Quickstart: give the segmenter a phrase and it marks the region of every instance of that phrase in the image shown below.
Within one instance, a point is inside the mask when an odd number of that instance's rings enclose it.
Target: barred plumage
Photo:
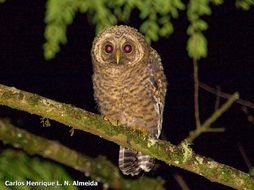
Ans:
[[[136,30],[130,27],[124,26],[115,26],[104,29],[95,39],[93,43],[92,54],[93,68],[94,72],[93,77],[94,95],[101,113],[119,122],[122,126],[129,127],[140,127],[147,131],[152,137],[157,138],[159,137],[161,130],[165,96],[166,94],[166,80],[160,58],[157,52],[146,43],[143,36]],[[154,164],[154,160],[152,157],[124,147],[120,147],[119,156],[119,167],[123,174],[130,175],[137,175],[142,171],[147,172],[151,170]]]
[[[146,172],[148,172],[153,168],[154,164],[154,160],[151,156],[142,154],[141,152],[134,151],[130,149],[126,148],[120,146],[119,155],[119,167],[123,174],[128,175],[133,175],[131,176],[137,175],[143,170]]]
[[[123,174],[128,175],[133,175],[131,176],[138,175],[140,173],[141,169],[139,166],[139,161],[137,156],[139,152],[131,150],[127,148],[125,148],[120,146],[119,155],[119,167]]]

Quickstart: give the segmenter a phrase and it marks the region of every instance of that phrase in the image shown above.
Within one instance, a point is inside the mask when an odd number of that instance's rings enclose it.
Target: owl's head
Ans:
[[[127,26],[111,26],[113,27],[108,27],[98,34],[93,43],[92,52],[91,51],[94,64],[99,64],[107,66],[119,67],[132,66],[139,63],[148,55],[149,47],[144,38],[142,34],[135,29]]]

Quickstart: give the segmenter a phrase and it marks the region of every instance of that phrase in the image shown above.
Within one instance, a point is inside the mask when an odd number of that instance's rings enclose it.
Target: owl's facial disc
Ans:
[[[136,55],[141,52],[135,47],[135,46],[133,41],[129,39],[123,39],[125,38],[121,39],[105,40],[105,43],[103,43],[100,49],[101,49],[101,58],[103,59],[103,63],[109,64],[120,65],[118,66],[123,65],[130,64],[135,62]]]
[[[107,67],[111,67],[112,66],[118,68],[123,68],[126,66],[133,66],[139,63],[143,59],[146,54],[147,49],[147,45],[143,39],[134,32],[133,31],[129,31],[129,33],[125,31],[119,33],[119,31],[115,32],[116,31],[109,33],[102,33],[102,37],[97,40],[95,44],[95,50],[92,52],[97,52],[94,56],[98,63]]]

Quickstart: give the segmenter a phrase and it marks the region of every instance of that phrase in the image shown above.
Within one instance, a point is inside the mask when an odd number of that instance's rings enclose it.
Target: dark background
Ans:
[[[90,54],[91,45],[95,34],[95,27],[87,20],[87,16],[83,14],[76,15],[74,22],[68,29],[68,44],[62,47],[61,52],[57,54],[56,58],[50,61],[44,61],[42,46],[45,40],[43,34],[45,25],[44,23],[45,1],[24,1],[12,0],[0,6],[0,83],[38,94],[62,102],[68,103],[93,112],[97,112],[94,100],[91,80],[92,68]],[[208,57],[200,61],[199,68],[201,81],[214,87],[218,85],[223,92],[232,93],[238,91],[243,99],[254,102],[254,64],[254,13],[253,9],[246,11],[236,9],[232,1],[218,7],[212,6],[212,16],[204,18],[209,23],[209,28],[205,33],[208,40]],[[152,43],[153,47],[160,53],[169,84],[164,117],[163,133],[171,143],[177,144],[187,136],[190,130],[194,129],[193,97],[192,60],[188,57],[185,49],[187,38],[186,31],[188,24],[185,13],[181,13],[179,18],[173,21],[175,32],[168,38]],[[212,158],[222,163],[229,165],[246,172],[248,169],[237,147],[237,143],[241,143],[247,153],[250,160],[254,163],[254,125],[250,123],[238,104],[234,104],[212,127],[226,127],[226,133],[209,133],[201,135],[192,146],[196,153]],[[39,117],[0,106],[0,117],[10,117],[13,123],[34,133],[52,139],[57,140],[66,145],[90,156],[95,157],[101,154],[105,156],[116,164],[118,159],[118,145],[84,132],[75,131],[74,136],[70,137],[69,128],[58,123],[51,121],[51,128],[42,128]],[[172,176],[177,173],[181,174],[191,189],[231,189],[221,185],[212,183],[200,176],[158,162],[159,168],[146,175],[151,176],[161,175],[167,182],[167,187],[171,189],[180,189]],[[200,89],[200,104],[201,120],[203,121],[214,111],[215,95],[214,95]],[[142,21],[138,20],[138,11],[134,11],[128,25],[138,27]],[[66,168],[75,179],[84,180],[84,175],[72,169]],[[1,150],[6,147],[0,143]],[[250,111],[254,116],[254,111]]]

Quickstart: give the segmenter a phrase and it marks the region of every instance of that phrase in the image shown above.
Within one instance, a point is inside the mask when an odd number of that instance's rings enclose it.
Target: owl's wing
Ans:
[[[149,74],[149,81],[151,85],[151,96],[153,97],[155,104],[154,106],[156,111],[158,115],[157,122],[157,133],[155,136],[158,138],[160,135],[162,126],[163,114],[164,105],[165,101],[165,97],[167,89],[167,84],[166,79],[161,62],[161,59],[157,51],[151,48],[150,51],[148,62]]]

